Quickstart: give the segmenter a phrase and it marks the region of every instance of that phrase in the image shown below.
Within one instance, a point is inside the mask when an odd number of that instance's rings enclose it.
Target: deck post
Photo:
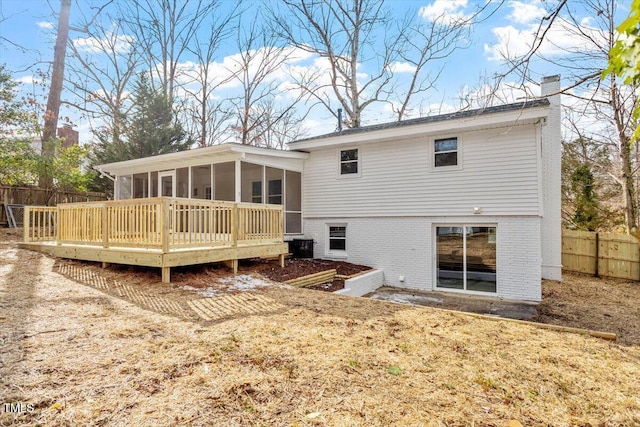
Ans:
[[[30,216],[31,210],[29,206],[25,206],[24,210],[23,225],[24,229],[23,232],[23,241],[25,242],[29,242],[30,240]]]
[[[161,232],[162,252],[166,254],[169,252],[170,232],[171,213],[170,210],[170,200],[163,197],[161,204]],[[163,278],[164,276],[164,266],[163,268]],[[168,275],[168,269],[167,272]]]
[[[109,244],[109,229],[108,208],[107,203],[105,202],[101,211],[102,243],[104,248],[108,248]],[[104,266],[103,264],[103,268],[105,268]]]
[[[170,267],[167,267],[163,266],[162,268],[161,266],[162,274],[162,283],[170,283]]]
[[[285,267],[285,254],[279,254],[279,259],[280,267],[283,268]]]
[[[232,269],[234,275],[237,274],[238,270],[239,260],[237,259],[231,259],[233,260],[228,260],[224,262],[226,266]]]
[[[231,216],[231,241],[232,247],[237,247],[238,237],[239,223],[238,225],[239,219],[239,208],[237,203],[234,203],[232,207]]]
[[[62,218],[60,214],[60,209],[56,205],[56,216],[57,224],[56,231],[55,235],[56,245],[61,245],[60,235],[62,227]]]

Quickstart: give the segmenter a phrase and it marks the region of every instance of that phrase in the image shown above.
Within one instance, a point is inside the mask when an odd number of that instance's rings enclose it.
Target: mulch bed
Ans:
[[[311,274],[317,273],[328,270],[336,269],[336,275],[343,275],[347,276],[370,270],[371,267],[349,263],[341,261],[314,259],[291,258],[285,260],[285,269],[280,268],[277,260],[266,260],[262,259],[244,260],[240,261],[240,271],[244,268],[248,268],[274,281],[281,282]]]
[[[334,292],[339,290],[344,289],[345,281],[346,280],[340,279],[335,279],[333,282],[329,283],[312,286],[308,286],[307,289],[311,289],[323,291],[328,292]]]

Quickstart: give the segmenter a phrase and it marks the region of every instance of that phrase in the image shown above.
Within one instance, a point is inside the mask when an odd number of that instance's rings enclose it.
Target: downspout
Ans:
[[[543,218],[544,214],[543,179],[542,154],[543,148],[542,129],[546,124],[546,119],[539,119],[535,124],[537,149],[536,152],[536,166],[538,190],[538,216]]]
[[[115,201],[116,197],[116,190],[117,183],[116,178],[115,178],[110,175],[106,173],[98,166],[94,166],[93,168],[97,171],[98,171],[101,177],[107,178],[113,182],[114,189],[113,190],[113,198]],[[106,192],[105,195],[106,197]]]

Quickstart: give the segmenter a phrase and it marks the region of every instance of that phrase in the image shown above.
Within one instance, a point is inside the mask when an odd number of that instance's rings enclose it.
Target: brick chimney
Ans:
[[[542,230],[542,275],[543,279],[561,280],[561,176],[561,122],[560,75],[543,77],[541,84],[541,95],[550,101],[550,110],[545,124],[542,128],[541,136],[542,142],[541,152],[542,164],[542,183],[543,199],[542,211],[543,215],[541,223]]]
[[[64,140],[62,144],[64,148],[68,148],[75,145],[78,145],[79,141],[79,132],[72,129],[72,126],[69,124],[65,124],[57,129],[57,134],[58,138],[63,138]]]

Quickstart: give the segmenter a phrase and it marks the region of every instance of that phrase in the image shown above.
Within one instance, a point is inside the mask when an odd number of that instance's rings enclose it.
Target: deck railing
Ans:
[[[26,207],[25,214],[30,226],[25,226],[25,241],[55,241],[59,244],[71,244],[160,249],[167,253],[170,249],[269,243],[282,243],[284,238],[283,209],[280,205],[253,204],[176,198],[158,197],[153,198],[113,201],[61,204],[56,207]]]
[[[48,206],[25,206],[24,223],[24,242],[55,241],[57,236],[57,208]]]

